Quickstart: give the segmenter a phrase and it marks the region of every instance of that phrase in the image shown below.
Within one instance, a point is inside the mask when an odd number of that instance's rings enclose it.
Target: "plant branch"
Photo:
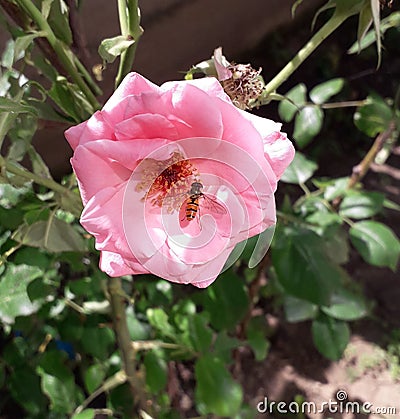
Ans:
[[[81,405],[77,407],[74,413],[76,416],[80,413],[97,397],[104,392],[109,391],[118,386],[122,384],[126,381],[126,375],[123,371],[119,371],[109,378],[97,389],[91,394],[84,401]]]
[[[375,159],[377,155],[384,145],[391,137],[395,129],[395,122],[391,121],[387,129],[382,133],[377,136],[373,144],[370,149],[362,160],[358,165],[354,166],[351,177],[348,184],[348,189],[352,189],[366,174],[370,168]]]
[[[322,104],[319,106],[323,109],[334,109],[338,108],[355,107],[360,107],[366,105],[368,101],[366,100],[360,100],[358,101],[351,101],[335,102]]]
[[[120,278],[110,278],[108,281],[108,289],[111,312],[117,342],[121,355],[122,362],[127,381],[129,384],[135,407],[139,410],[145,407],[146,398],[145,395],[143,378],[137,370],[136,365],[136,353],[133,348],[127,324],[126,309],[126,301],[125,294],[122,288],[122,283]]]
[[[140,14],[138,6],[138,0],[118,0],[118,7],[120,27],[122,35],[128,38],[133,38],[135,42],[125,51],[121,54],[119,67],[117,77],[116,75],[115,87],[118,87],[124,77],[131,71],[136,51],[138,41],[143,32],[143,30],[140,25]]]
[[[22,13],[20,8],[19,8],[8,0],[0,0],[0,5],[4,11],[15,24],[19,26],[24,30],[28,32],[32,30],[30,26],[30,22],[26,15]],[[53,49],[51,47],[47,39],[45,38],[37,37],[35,41],[43,54],[43,55],[47,57],[59,74],[66,76],[66,72]]]
[[[66,209],[72,213],[76,216],[79,217],[82,211],[82,204],[79,196],[72,192],[72,191],[49,178],[45,178],[34,173],[16,164],[5,159],[4,157],[0,156],[0,167],[1,171],[5,170],[8,172],[43,186],[61,195],[61,200],[66,199],[69,204]]]
[[[82,91],[93,108],[93,111],[100,108],[100,106],[96,98],[78,71],[73,60],[70,57],[65,50],[62,42],[58,40],[52,29],[42,14],[36,7],[32,1],[28,0],[16,0],[17,4],[23,9],[38,27],[42,31],[46,32],[46,37],[50,45],[57,55],[60,62],[67,73]]]
[[[265,86],[262,96],[266,98],[278,88],[282,83],[286,81],[289,77],[305,60],[328,36],[332,33],[347,19],[348,15],[340,15],[334,14],[332,18],[323,25],[312,37],[303,48],[299,50],[296,56]]]
[[[388,128],[377,136],[373,144],[367,153],[359,164],[353,167],[352,174],[347,185],[347,189],[351,189],[355,187],[364,177],[371,167],[376,157],[385,144],[392,136],[396,128],[395,122],[391,121],[388,126]],[[334,209],[338,208],[342,200],[342,197],[339,197],[333,201],[332,205]]]

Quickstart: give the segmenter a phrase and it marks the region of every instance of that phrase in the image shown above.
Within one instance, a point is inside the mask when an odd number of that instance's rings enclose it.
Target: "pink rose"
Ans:
[[[199,287],[205,287],[212,283],[221,271],[234,247],[240,242],[260,233],[275,224],[275,212],[274,193],[277,181],[294,156],[293,144],[280,131],[280,124],[236,109],[215,78],[170,82],[158,87],[136,73],[129,73],[102,109],[94,114],[89,120],[67,130],[65,135],[74,152],[71,162],[77,177],[84,206],[80,224],[95,237],[97,249],[101,251],[100,268],[112,277],[130,274],[152,273],[173,282],[190,283]]]

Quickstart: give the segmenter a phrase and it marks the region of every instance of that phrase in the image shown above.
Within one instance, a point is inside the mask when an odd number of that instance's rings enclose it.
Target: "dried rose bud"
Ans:
[[[262,78],[260,75],[262,69],[256,70],[249,64],[241,64],[229,63],[222,54],[222,48],[218,48],[214,52],[213,58],[217,72],[219,80],[225,91],[232,101],[234,105],[243,110],[250,109],[252,103],[258,99],[262,93],[264,85]]]

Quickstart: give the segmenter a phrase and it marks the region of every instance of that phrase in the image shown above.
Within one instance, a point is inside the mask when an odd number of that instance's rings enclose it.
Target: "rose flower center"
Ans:
[[[145,191],[145,194],[141,200],[150,199],[151,205],[160,207],[164,204],[167,204],[168,213],[179,209],[182,203],[183,198],[189,194],[190,186],[194,181],[198,180],[198,171],[189,160],[185,159],[180,152],[174,152],[172,156],[166,160],[145,159],[141,162],[144,166],[141,176],[141,180],[136,187],[136,191]]]

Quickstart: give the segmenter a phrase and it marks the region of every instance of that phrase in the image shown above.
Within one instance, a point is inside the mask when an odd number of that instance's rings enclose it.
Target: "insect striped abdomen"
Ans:
[[[190,196],[187,201],[185,210],[186,214],[186,220],[189,221],[193,220],[195,218],[198,211],[199,203],[199,197],[197,196]]]

